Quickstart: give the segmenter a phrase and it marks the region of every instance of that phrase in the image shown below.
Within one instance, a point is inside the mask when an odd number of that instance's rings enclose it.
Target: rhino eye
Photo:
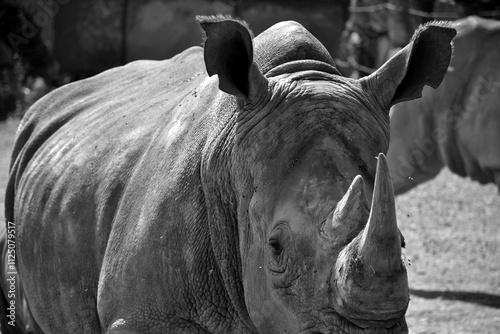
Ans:
[[[268,267],[271,272],[278,274],[283,274],[286,270],[289,258],[289,254],[285,250],[286,247],[290,246],[291,237],[291,233],[290,226],[285,222],[280,222],[273,230],[269,237],[268,242],[268,249],[269,253],[268,262]]]
[[[282,246],[279,240],[275,238],[270,238],[269,243],[269,245],[272,249],[274,257],[275,256],[280,256],[283,250]]]
[[[284,249],[289,242],[291,232],[290,228],[286,222],[280,222],[273,230],[269,237],[268,244],[271,252],[275,259],[279,260],[284,252]]]

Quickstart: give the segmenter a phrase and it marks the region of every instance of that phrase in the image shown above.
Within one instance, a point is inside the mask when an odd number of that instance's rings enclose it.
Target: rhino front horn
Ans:
[[[401,320],[406,312],[409,300],[408,280],[405,266],[401,258],[401,235],[397,225],[394,196],[387,162],[384,154],[379,154],[370,214],[366,226],[359,234],[340,254],[335,268],[334,281],[336,290],[335,307],[339,313],[361,327],[382,327],[389,328]]]
[[[402,242],[397,224],[394,195],[393,188],[387,161],[384,154],[380,153],[378,157],[378,161],[372,202],[369,219],[362,234],[358,249],[358,254],[365,264],[371,267],[374,272],[399,272],[402,266],[401,255],[401,246]]]

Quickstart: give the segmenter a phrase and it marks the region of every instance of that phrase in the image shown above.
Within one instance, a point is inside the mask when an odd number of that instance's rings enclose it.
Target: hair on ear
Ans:
[[[432,26],[435,27],[441,27],[446,28],[457,29],[457,25],[456,22],[450,21],[433,20],[420,25],[415,31],[410,41],[410,43],[414,41],[420,33],[428,27]],[[453,58],[454,46],[453,39],[450,43],[451,47],[452,55],[451,53],[451,58]]]
[[[215,15],[207,16],[197,15],[195,19],[200,25],[202,29],[202,35],[203,43],[204,43],[207,37],[206,27],[211,24],[214,23],[222,22],[227,21],[231,21],[239,23],[245,27],[249,32],[251,36],[252,40],[254,37],[253,32],[245,21],[231,17],[230,15],[218,14],[219,15]]]
[[[456,23],[451,21],[445,21],[433,20],[420,25],[419,26],[415,31],[410,41],[410,43],[414,41],[418,35],[428,27],[431,26],[441,27],[446,28],[451,28],[456,29]]]

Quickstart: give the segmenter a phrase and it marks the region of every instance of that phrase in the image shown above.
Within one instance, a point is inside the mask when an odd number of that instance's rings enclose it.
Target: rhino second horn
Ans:
[[[347,192],[339,202],[337,205],[333,215],[332,224],[334,228],[337,224],[356,223],[362,220],[368,209],[368,203],[366,199],[364,188],[364,182],[362,176],[358,175],[353,180]]]
[[[388,273],[401,271],[403,265],[401,259],[401,235],[397,225],[394,194],[388,164],[384,154],[380,153],[378,157],[378,162],[370,215],[368,221],[361,238],[358,249],[358,254],[365,266],[368,266],[376,272]]]

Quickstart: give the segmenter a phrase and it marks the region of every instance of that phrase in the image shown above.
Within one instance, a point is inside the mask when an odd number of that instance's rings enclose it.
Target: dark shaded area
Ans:
[[[3,46],[0,67],[12,67],[16,59],[20,59],[28,76],[39,76],[54,82],[57,78],[57,63],[47,47],[44,43],[41,37],[41,29],[37,27],[34,15],[21,6],[16,6],[0,0],[0,42]]]
[[[27,107],[51,89],[59,85],[58,64],[41,37],[41,30],[34,22],[40,22],[40,15],[37,16],[25,8],[19,5],[0,0],[0,121],[14,113],[22,114]]]
[[[496,19],[500,19],[500,2],[497,0],[455,0],[457,7],[457,12],[460,17],[464,17],[472,15],[476,15],[488,18]]]
[[[242,0],[190,0],[186,1],[152,0],[137,1],[121,0],[98,0],[84,1],[50,0],[45,1],[31,0],[0,0],[0,64],[1,70],[0,103],[0,118],[14,113],[20,116],[38,98],[60,84],[85,78],[138,59],[168,59],[190,47],[202,44],[198,25],[194,19],[196,15],[231,15],[247,21],[256,35],[278,22],[291,19],[300,23],[324,44],[334,58],[339,51],[340,37],[349,14],[348,10],[349,0],[330,1],[324,0],[298,1],[270,0],[266,1]]]
[[[479,292],[457,291],[435,290],[430,290],[410,289],[410,293],[411,295],[427,299],[434,299],[441,298],[439,299],[458,301],[466,302],[500,309],[500,295],[491,294]]]
[[[381,0],[351,0],[350,16],[342,37],[341,56],[341,70],[349,76],[360,77],[366,76],[382,65],[397,49],[403,47],[409,42],[414,31],[419,25],[432,20],[454,20],[472,15],[476,15],[487,18],[500,19],[500,3],[496,0],[459,0],[451,1],[423,0],[397,0],[393,1]]]
[[[61,66],[63,72],[70,75],[73,81],[79,79],[91,76],[110,68],[122,65],[126,62],[127,50],[127,19],[127,13],[130,9],[128,1],[116,0],[105,1],[101,0],[91,1],[71,1],[59,7],[57,14],[54,18],[54,32],[53,51]]]
[[[60,6],[54,18],[54,53],[61,66],[61,70],[75,78],[79,78],[95,74],[112,67],[118,66],[138,59],[153,59],[158,60],[170,58],[190,47],[202,44],[198,26],[194,19],[196,15],[214,15],[218,14],[231,15],[245,20],[252,28],[254,36],[278,22],[285,20],[293,20],[300,23],[323,43],[330,53],[335,57],[338,52],[339,40],[348,16],[349,0],[332,1],[320,0],[311,0],[306,3],[299,1],[270,0],[266,1],[202,0],[177,1],[159,0],[132,1],[124,0],[94,0],[92,1],[72,1]]]
[[[392,51],[407,44],[417,26],[433,18],[452,19],[474,14],[487,17],[500,12],[500,2],[491,0],[458,0],[446,2],[434,0],[340,0],[336,1],[320,0],[303,1],[267,0],[190,0],[186,1],[152,0],[137,1],[121,0],[64,1],[12,0],[0,0],[0,65],[2,85],[0,89],[0,114],[22,110],[27,103],[21,102],[27,93],[37,91],[32,86],[36,77],[43,78],[49,89],[63,83],[84,78],[138,59],[167,59],[192,46],[202,44],[199,28],[194,19],[195,15],[210,15],[223,14],[238,17],[248,22],[256,35],[278,22],[285,20],[296,20],[320,40],[333,57],[340,72],[346,76],[361,77],[370,73],[392,55]]]

